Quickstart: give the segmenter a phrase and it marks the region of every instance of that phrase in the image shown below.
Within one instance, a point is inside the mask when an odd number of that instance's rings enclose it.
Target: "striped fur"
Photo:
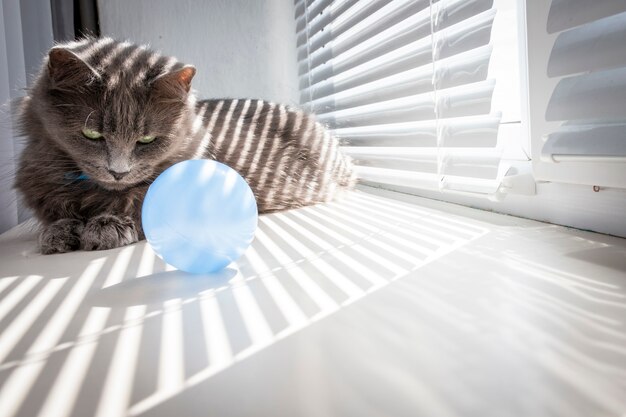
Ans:
[[[337,142],[313,116],[287,106],[255,99],[230,99],[198,100],[188,86],[196,70],[171,57],[163,56],[145,47],[106,38],[94,39],[90,38],[54,47],[21,108],[21,124],[28,143],[20,161],[16,186],[44,225],[41,240],[43,253],[62,252],[79,248],[101,249],[119,246],[142,238],[140,213],[142,201],[148,186],[163,170],[177,162],[188,159],[214,159],[225,163],[236,170],[247,180],[255,195],[261,213],[294,208],[330,200],[341,189],[350,188],[355,182],[349,160],[340,154]],[[104,139],[95,141],[84,138],[81,132],[84,127],[100,132]],[[83,173],[89,177],[88,181],[67,181],[68,173],[73,175]],[[136,141],[144,135],[156,136],[155,142],[145,145]]]
[[[260,212],[268,212],[298,207],[332,199],[339,187],[351,187],[354,181],[348,160],[339,155],[336,141],[327,134],[327,130],[311,116],[299,110],[260,100],[245,100],[223,99],[197,102],[196,107],[206,126],[206,131],[213,140],[203,142],[200,135],[191,146],[199,150],[193,154],[223,162],[237,170],[247,181],[255,193]],[[200,112],[206,106],[206,115]],[[213,115],[216,123],[210,123]]]

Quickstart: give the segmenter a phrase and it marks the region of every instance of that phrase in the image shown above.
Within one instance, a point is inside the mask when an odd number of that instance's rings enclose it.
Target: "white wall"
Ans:
[[[293,0],[134,0],[98,0],[101,34],[140,43],[146,43],[168,55],[174,55],[183,62],[195,65],[198,71],[193,84],[200,97],[230,97],[260,98],[295,105],[299,101],[296,60],[296,38]]]

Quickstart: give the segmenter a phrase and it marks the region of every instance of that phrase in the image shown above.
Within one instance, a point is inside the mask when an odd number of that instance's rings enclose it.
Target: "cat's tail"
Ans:
[[[336,170],[335,177],[338,184],[340,186],[347,189],[353,189],[358,182],[358,178],[351,158],[341,152],[339,156],[340,160]]]

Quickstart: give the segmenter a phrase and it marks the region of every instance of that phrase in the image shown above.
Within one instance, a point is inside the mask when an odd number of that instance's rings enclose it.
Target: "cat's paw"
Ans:
[[[43,228],[39,237],[39,242],[42,255],[43,254],[63,253],[73,251],[79,249],[81,244],[80,236],[83,230],[84,226],[82,221],[74,219],[60,219]]]
[[[103,214],[90,219],[85,225],[82,231],[81,236],[82,248],[85,250],[100,250],[111,249],[133,243],[138,241],[138,234],[135,224],[131,218],[127,216],[117,216],[109,214]]]

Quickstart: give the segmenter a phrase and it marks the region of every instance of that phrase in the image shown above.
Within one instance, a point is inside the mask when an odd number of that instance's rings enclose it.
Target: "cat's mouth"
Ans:
[[[109,170],[105,173],[102,168],[97,168],[97,175],[89,176],[103,188],[109,190],[119,191],[127,189],[132,187],[142,180],[135,177],[137,176],[131,174],[130,172],[126,173],[120,178],[119,173],[112,172]]]
[[[111,176],[110,179],[108,176],[104,178],[101,174],[93,179],[103,188],[109,190],[113,190],[117,191],[127,189],[133,186],[138,181],[135,181],[131,178],[124,178],[123,180],[117,179]]]

